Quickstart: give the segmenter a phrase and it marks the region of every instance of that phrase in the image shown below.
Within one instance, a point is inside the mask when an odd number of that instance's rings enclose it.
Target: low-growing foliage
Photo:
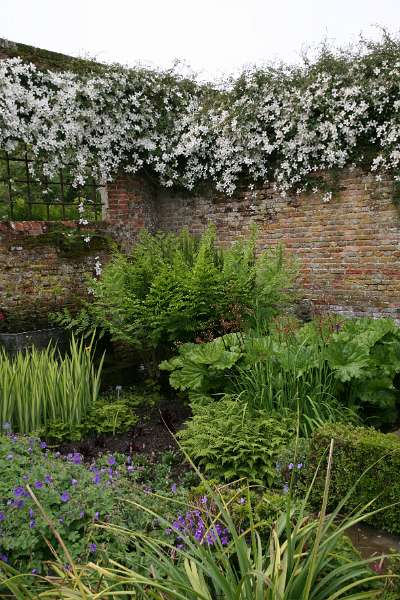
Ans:
[[[135,551],[122,536],[118,536],[94,525],[104,521],[149,532],[154,531],[168,539],[167,535],[153,516],[130,506],[127,500],[144,502],[155,511],[161,509],[158,494],[163,493],[162,510],[172,518],[176,510],[176,502],[187,498],[186,487],[171,479],[171,467],[166,464],[152,464],[144,457],[109,454],[100,457],[89,465],[85,465],[81,454],[73,452],[66,456],[51,452],[38,438],[22,437],[10,434],[0,436],[0,559],[23,572],[47,573],[46,561],[52,557],[51,548],[47,545],[46,539],[58,549],[57,539],[30,495],[28,487],[32,490],[48,517],[67,545],[74,561],[85,561],[91,558],[101,561],[111,552],[115,559],[129,561],[129,554]]]
[[[184,449],[193,460],[204,469],[208,476],[224,481],[232,481],[243,476],[252,482],[272,485],[276,476],[276,461],[280,451],[295,435],[295,417],[272,415],[262,410],[252,411],[241,402],[226,398],[218,402],[211,402],[193,406],[193,416],[177,435]]]
[[[69,354],[61,358],[55,349],[50,346],[42,352],[33,348],[25,353],[19,352],[15,358],[11,358],[0,348],[0,424],[7,424],[15,431],[26,433],[37,431],[52,421],[58,421],[72,427],[80,425],[91,404],[98,399],[102,359],[98,368],[94,365],[91,353],[91,345],[85,346],[83,339],[79,342],[72,337]]]
[[[208,490],[213,509],[198,507],[172,521],[141,504],[132,504],[150,514],[171,531],[173,538],[172,542],[150,536],[140,531],[130,531],[109,524],[106,529],[125,536],[140,554],[131,568],[112,559],[106,564],[97,564],[93,561],[82,565],[75,563],[67,570],[60,559],[52,563],[52,570],[58,577],[48,577],[38,584],[47,598],[72,597],[79,600],[95,597],[100,600],[131,596],[140,599],[152,597],[156,600],[210,600],[214,598],[229,600],[236,598],[244,600],[332,600],[341,598],[349,600],[370,600],[381,597],[396,580],[396,575],[375,574],[370,565],[383,557],[374,557],[368,560],[362,560],[345,537],[346,531],[365,517],[365,507],[360,508],[349,518],[339,519],[340,506],[330,514],[326,514],[332,449],[331,445],[323,499],[317,518],[306,511],[307,499],[293,507],[288,495],[285,510],[279,511],[270,528],[260,529],[262,523],[256,521],[251,505],[247,505],[249,526],[243,531],[237,529],[231,513],[232,498],[228,502],[203,479],[203,484]],[[0,579],[18,600],[25,599],[32,579],[4,566],[4,574],[0,574]],[[200,523],[195,532],[193,526]]]

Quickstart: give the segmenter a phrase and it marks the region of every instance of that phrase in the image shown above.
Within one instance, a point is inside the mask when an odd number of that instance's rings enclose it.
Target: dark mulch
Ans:
[[[177,450],[177,445],[173,436],[182,426],[184,422],[190,415],[190,407],[178,401],[173,402],[169,401],[161,404],[151,415],[143,417],[132,431],[127,432],[113,436],[102,436],[90,438],[77,442],[62,443],[58,449],[63,455],[72,452],[78,452],[82,454],[85,461],[90,461],[102,453],[111,452],[119,452],[125,454],[141,453],[155,457],[166,450]]]

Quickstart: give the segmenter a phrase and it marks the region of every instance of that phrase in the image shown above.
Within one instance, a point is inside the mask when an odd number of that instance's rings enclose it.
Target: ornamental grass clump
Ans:
[[[62,422],[73,428],[81,423],[88,409],[98,399],[103,358],[97,368],[94,364],[91,350],[92,346],[85,346],[83,340],[79,342],[72,336],[68,355],[61,357],[55,348],[50,345],[44,350],[40,351],[34,348],[25,353],[20,352],[13,358],[9,357],[4,350],[0,350],[0,424],[3,429],[11,429],[16,432],[27,433],[40,430],[50,422]]]

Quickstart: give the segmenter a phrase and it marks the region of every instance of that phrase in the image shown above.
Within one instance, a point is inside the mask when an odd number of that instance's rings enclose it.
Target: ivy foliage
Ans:
[[[109,179],[122,170],[131,173],[146,170],[165,186],[183,186],[190,189],[205,181],[212,181],[219,190],[232,194],[243,175],[251,182],[271,182],[283,194],[311,189],[327,201],[331,198],[325,182],[316,179],[315,174],[324,170],[358,166],[366,167],[380,179],[385,172],[399,178],[400,100],[400,41],[383,32],[380,42],[362,41],[348,51],[323,46],[313,60],[306,59],[300,66],[267,66],[244,71],[238,78],[219,83],[201,83],[193,76],[183,76],[177,71],[153,71],[140,68],[127,70],[117,66],[86,74],[43,71],[16,58],[0,61],[0,147],[12,152],[22,143],[27,145],[34,158],[33,170],[37,176],[51,176],[64,164],[70,164],[76,184],[82,184],[89,174],[99,180]]]
[[[183,230],[179,235],[142,232],[130,255],[115,254],[113,260],[104,268],[101,278],[90,282],[93,293],[93,300],[86,303],[80,314],[72,317],[66,310],[56,321],[86,334],[94,329],[109,331],[114,338],[124,341],[146,352],[160,351],[194,339],[210,339],[226,331],[237,330],[257,312],[261,311],[266,319],[272,318],[291,297],[287,291],[296,276],[296,265],[283,251],[281,247],[265,251],[256,257],[256,231],[248,240],[235,242],[229,249],[217,248],[215,229],[210,227],[199,240]]]

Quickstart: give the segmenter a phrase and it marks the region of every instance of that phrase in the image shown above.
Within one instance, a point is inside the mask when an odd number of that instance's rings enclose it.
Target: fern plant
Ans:
[[[199,240],[184,231],[178,235],[142,232],[130,256],[115,254],[112,260],[105,268],[100,279],[89,284],[93,289],[93,301],[86,302],[79,315],[71,315],[66,311],[56,318],[58,323],[83,333],[90,333],[94,330],[109,331],[113,338],[127,342],[149,355],[155,352],[158,357],[175,345],[200,338],[206,340],[230,331],[237,331],[260,311],[268,321],[291,296],[286,290],[291,286],[297,271],[295,263],[285,255],[281,247],[256,255],[256,231],[245,241],[237,241],[229,249],[220,249],[217,245],[215,228],[209,227]]]

